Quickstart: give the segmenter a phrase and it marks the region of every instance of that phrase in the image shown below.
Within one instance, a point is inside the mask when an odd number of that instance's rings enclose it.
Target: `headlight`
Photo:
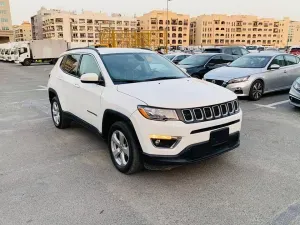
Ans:
[[[165,121],[177,121],[179,120],[177,114],[175,110],[165,109],[155,108],[147,106],[138,106],[138,110],[141,114],[141,115],[150,120]]]
[[[300,91],[300,85],[296,80],[296,83],[295,81],[293,86],[296,90]]]
[[[228,84],[237,83],[248,81],[248,80],[250,76],[248,76],[246,77],[238,78],[230,80],[228,83]]]

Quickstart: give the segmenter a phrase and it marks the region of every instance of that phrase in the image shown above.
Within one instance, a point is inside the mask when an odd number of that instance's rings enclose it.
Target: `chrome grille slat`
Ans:
[[[239,103],[237,99],[232,101],[223,103],[215,105],[208,106],[196,108],[186,109],[182,109],[180,110],[182,115],[181,118],[184,122],[190,123],[197,122],[201,122],[213,120],[222,118],[230,116],[236,114],[240,111]]]
[[[213,113],[211,108],[209,107],[205,107],[203,108],[205,119],[207,120],[209,120],[213,119]],[[210,112],[210,116],[206,115],[209,113],[206,113],[206,110],[209,110]]]
[[[197,108],[193,110],[195,117],[197,121],[203,121],[204,119],[204,115],[201,109],[199,108]],[[199,116],[197,115],[201,114],[201,115],[200,119]]]
[[[216,119],[221,117],[221,113],[220,108],[217,104],[216,106],[213,106],[212,109],[214,116]],[[216,108],[218,111],[218,115],[216,112]]]

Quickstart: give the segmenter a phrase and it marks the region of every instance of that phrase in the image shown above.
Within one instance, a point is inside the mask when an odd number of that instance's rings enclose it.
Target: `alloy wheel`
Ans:
[[[253,96],[255,99],[259,99],[262,95],[263,91],[263,84],[262,86],[261,82],[256,82],[253,87]]]
[[[52,115],[54,122],[57,126],[60,124],[60,113],[59,106],[57,102],[53,102],[52,107]]]
[[[125,136],[121,131],[117,130],[113,132],[111,140],[111,147],[113,156],[115,160],[118,165],[123,167],[127,165],[129,160],[129,147],[128,142]]]

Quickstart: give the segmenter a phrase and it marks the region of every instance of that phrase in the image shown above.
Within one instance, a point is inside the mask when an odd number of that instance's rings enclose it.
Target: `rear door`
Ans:
[[[284,56],[286,63],[287,77],[285,83],[287,87],[290,87],[293,83],[300,75],[300,69],[299,58],[295,56],[291,55],[284,55]]]
[[[58,94],[62,105],[63,110],[71,113],[77,116],[79,116],[77,111],[76,110],[77,99],[76,97],[78,93],[77,92],[79,87],[78,85],[79,79],[78,72],[78,68],[81,55],[79,54],[70,54],[64,56],[60,65],[59,71],[58,78],[61,82],[60,89]]]

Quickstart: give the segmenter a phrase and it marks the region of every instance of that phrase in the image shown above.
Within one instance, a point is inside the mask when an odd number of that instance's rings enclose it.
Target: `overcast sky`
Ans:
[[[287,16],[294,20],[300,20],[300,0],[211,0],[207,1],[201,0],[172,0],[169,4],[170,10],[180,13],[189,14],[192,16],[203,14],[219,13],[226,14],[238,14],[257,15],[263,17],[270,17],[281,18]],[[55,8],[70,11],[76,10],[77,12],[81,12],[81,10],[100,11],[110,13],[114,12],[129,15],[140,15],[155,9],[166,9],[166,0],[26,0],[10,0],[13,24],[19,24],[25,20],[30,20],[30,17],[33,15],[43,6],[47,8]]]

